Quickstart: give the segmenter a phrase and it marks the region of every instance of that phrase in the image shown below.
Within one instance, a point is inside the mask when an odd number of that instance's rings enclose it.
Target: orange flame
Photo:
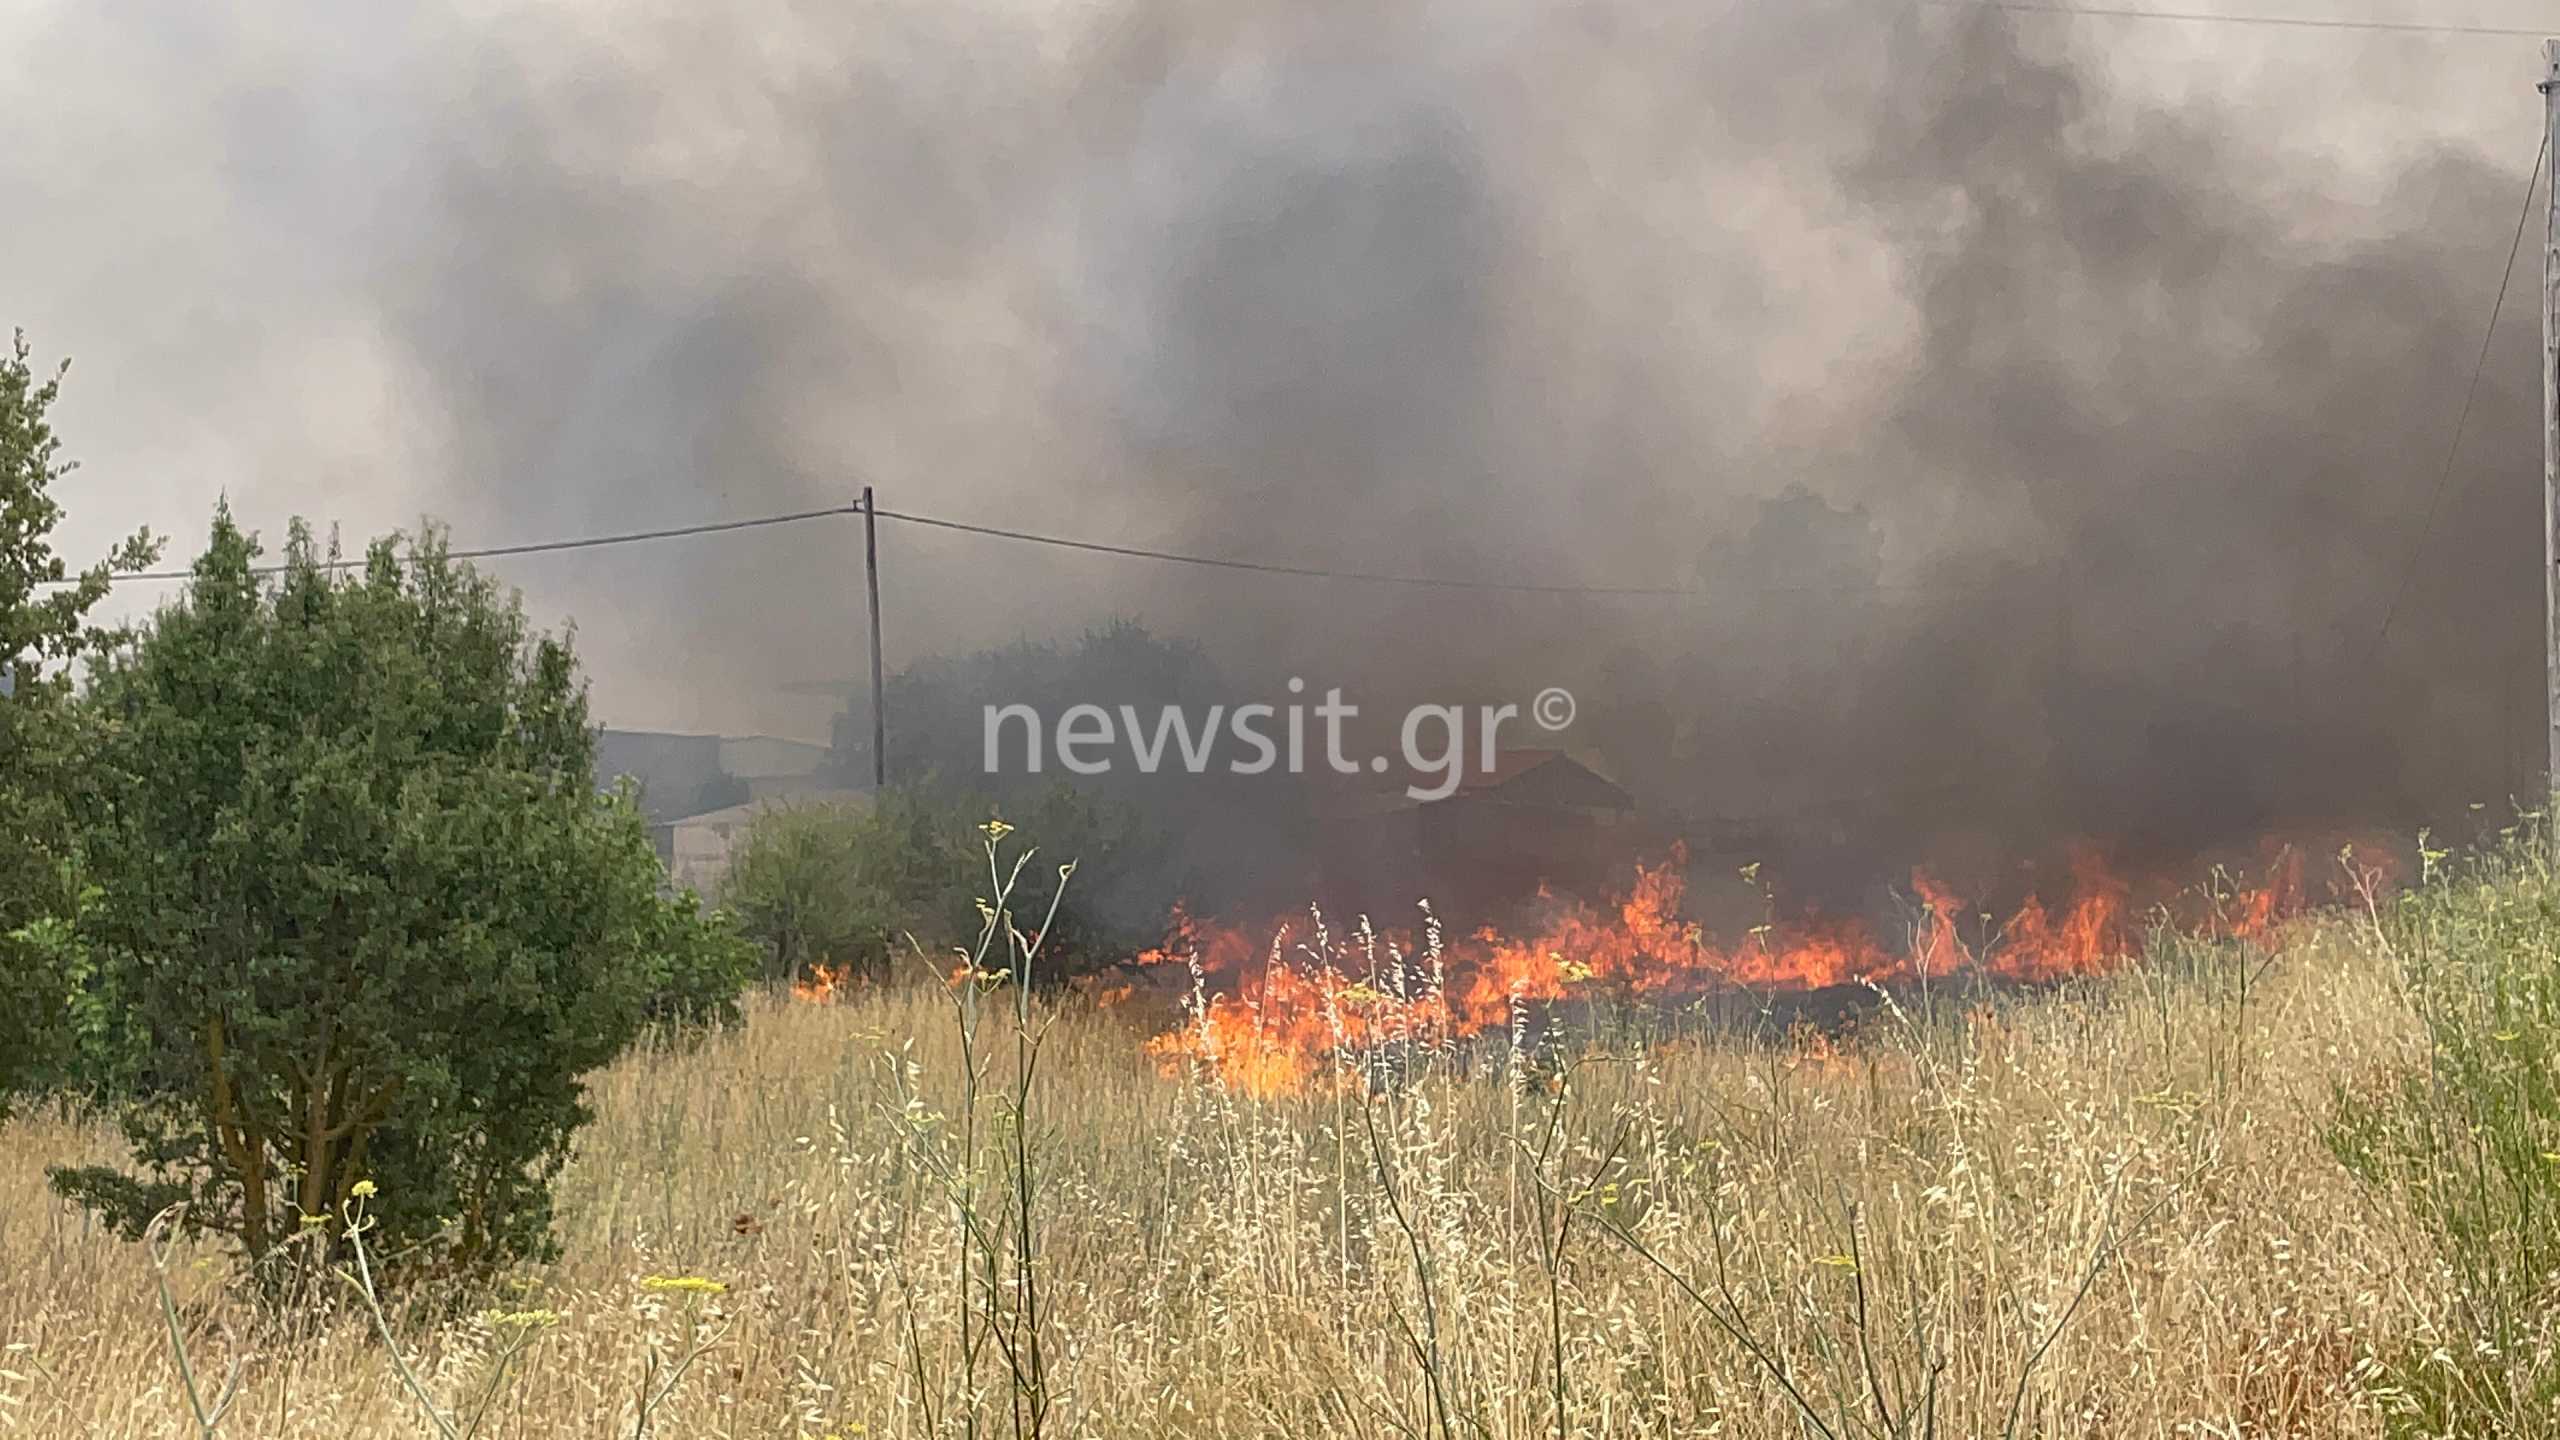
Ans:
[[[2136,909],[2133,889],[2092,846],[2070,852],[2068,892],[2052,903],[2031,894],[1997,925],[1925,870],[1910,877],[1918,904],[1907,945],[1888,945],[1864,924],[1812,916],[1757,927],[1739,944],[1719,943],[1682,916],[1684,856],[1638,868],[1630,891],[1610,908],[1571,903],[1535,936],[1507,936],[1488,929],[1445,946],[1433,922],[1420,940],[1399,942],[1363,928],[1347,937],[1326,932],[1320,913],[1301,939],[1287,926],[1268,927],[1269,945],[1257,945],[1245,929],[1201,919],[1177,907],[1166,946],[1137,957],[1141,965],[1185,964],[1193,978],[1186,1022],[1148,1042],[1147,1051],[1169,1069],[1198,1066],[1234,1090],[1263,1096],[1300,1093],[1390,1041],[1432,1046],[1521,1025],[1534,1009],[1580,994],[1677,1001],[1721,990],[1798,991],[1915,981],[1965,972],[2007,984],[2045,984],[2105,974],[2139,947],[2141,918],[2156,915],[2216,937],[2270,944],[2279,926],[2305,904],[2299,853],[2280,852],[2262,886],[2240,889],[2218,872],[2215,884],[2161,905]]]
[[[820,963],[811,965],[807,976],[792,983],[791,992],[795,1000],[812,1003],[831,1003],[841,1000],[850,990],[850,966],[831,966]]]

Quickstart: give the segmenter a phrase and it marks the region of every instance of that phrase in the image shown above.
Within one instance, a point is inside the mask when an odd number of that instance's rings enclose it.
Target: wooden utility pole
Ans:
[[[2550,802],[2560,791],[2560,182],[2552,185],[2546,236],[2543,294],[2545,465],[2546,696],[2547,768],[2543,799]],[[2560,38],[2546,42],[2546,75],[2540,87],[2546,106],[2546,146],[2560,146]],[[2554,174],[2560,174],[2560,148],[2550,149]],[[2554,823],[2555,840],[2560,840],[2560,823]]]
[[[883,665],[881,635],[881,615],[875,502],[873,488],[867,485],[863,489],[862,504],[865,527],[865,550],[869,621],[873,766],[875,793],[886,789],[885,717],[883,706]],[[2560,730],[2555,730],[2555,755],[2560,755]]]

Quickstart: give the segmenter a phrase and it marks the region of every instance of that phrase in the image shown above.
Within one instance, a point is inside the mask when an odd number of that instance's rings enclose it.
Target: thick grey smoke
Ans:
[[[468,539],[574,533],[839,503],[869,479],[892,507],[1088,537],[1351,568],[1604,585],[1696,585],[1694,600],[1485,597],[1151,568],[891,529],[891,638],[899,656],[975,648],[1127,613],[1202,640],[1232,676],[1310,675],[1373,700],[1512,698],[1561,682],[1585,695],[1585,741],[1662,806],[1690,814],[1827,816],[1894,846],[1961,831],[2014,841],[2085,831],[2189,846],[2288,822],[2407,822],[2528,784],[2537,747],[2531,301],[2513,306],[2445,508],[2386,648],[2376,644],[2467,377],[2530,153],[2386,138],[2397,87],[2510,85],[2528,138],[2530,55],[2338,38],[2319,53],[2379,91],[2322,146],[2203,86],[2171,99],[2050,18],[1853,0],[1688,5],[1110,1],[1017,9],[945,3],[427,16],[387,5],[214,24],[188,7],[28,26],[27,71],[121,82],[7,161],[21,194],[95,205],[70,169],[83,147],[163,183],[115,212],[205,231],[204,309],[136,313],[110,274],[74,286],[120,324],[87,350],[78,307],[38,343],[76,352],[92,385],[74,442],[126,423],[125,389],[166,435],[255,429],[243,508],[387,525],[432,510]],[[824,727],[784,684],[859,673],[859,556],[848,524],[514,569],[537,612],[578,616],[605,717],[639,724]],[[203,380],[248,353],[255,395]],[[172,437],[114,452],[183,463]],[[209,493],[173,513],[113,516],[191,526]]]

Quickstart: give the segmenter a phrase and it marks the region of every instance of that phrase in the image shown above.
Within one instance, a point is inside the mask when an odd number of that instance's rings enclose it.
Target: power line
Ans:
[[[2522,208],[2492,311],[2441,470],[2430,492],[2423,520],[2373,645],[2377,651],[2387,640],[2391,625],[2407,595],[2438,518],[2439,511],[2454,470],[2476,402],[2479,386],[2490,358],[2496,328],[2512,284],[2512,278],[2533,207],[2533,198],[2551,154],[2550,139],[2546,134],[2527,182]]]
[[[632,532],[613,533],[556,540],[449,549],[445,553],[453,559],[477,559],[564,552],[781,526],[822,518],[861,514],[859,504],[773,515]],[[110,583],[185,581],[194,577],[193,569],[110,574]],[[355,569],[367,563],[363,558],[340,558],[314,562],[315,568],[333,571]],[[289,566],[280,563],[250,567],[250,575],[269,576],[285,573]]]
[[[1991,10],[2021,14],[2346,31],[2540,38],[2551,35],[2552,29],[2421,22],[2239,14],[2032,3],[2028,0],[1919,0],[1924,4],[1948,8]]]
[[[898,512],[884,508],[878,512],[881,519],[1070,550],[1212,568],[1402,587],[1617,598],[1699,598],[1713,593],[1707,586],[1609,586],[1529,582],[1510,582],[1386,572],[1340,570],[1210,556],[1075,539]],[[1995,581],[1960,581],[1883,583],[1854,586],[1754,586],[1753,594],[1870,593],[1985,589]]]
[[[1701,593],[1694,587],[1624,587],[1488,581],[1409,574],[1335,570],[1262,561],[1207,556],[1069,538],[892,511],[884,508],[879,517],[929,527],[1077,551],[1212,568],[1405,587],[1627,597],[1685,597]]]
[[[1697,598],[1713,593],[1707,586],[1616,586],[1475,579],[1421,574],[1337,569],[1175,551],[1074,538],[887,509],[879,508],[877,518],[952,532],[1079,552],[1233,571],[1400,587],[1612,598]],[[748,518],[561,539],[447,549],[448,557],[467,560],[557,553],[735,532],[864,514],[860,503]],[[1860,586],[1778,586],[1754,588],[1760,594],[1862,593],[1988,588],[1991,582],[1886,583]],[[184,581],[194,577],[191,569],[136,572],[109,576],[111,584]],[[367,563],[361,557],[314,561],[321,570],[349,570]],[[290,568],[281,563],[250,567],[252,575],[273,576]]]

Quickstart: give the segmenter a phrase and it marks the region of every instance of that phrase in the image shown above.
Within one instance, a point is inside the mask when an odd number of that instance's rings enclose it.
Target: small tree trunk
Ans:
[[[239,1176],[244,1191],[239,1235],[252,1260],[263,1258],[273,1243],[270,1235],[266,1167],[266,1138],[253,1119],[239,1109],[227,1069],[225,1033],[221,1017],[213,1016],[206,1021],[204,1042],[210,1077],[211,1129],[226,1159]]]

